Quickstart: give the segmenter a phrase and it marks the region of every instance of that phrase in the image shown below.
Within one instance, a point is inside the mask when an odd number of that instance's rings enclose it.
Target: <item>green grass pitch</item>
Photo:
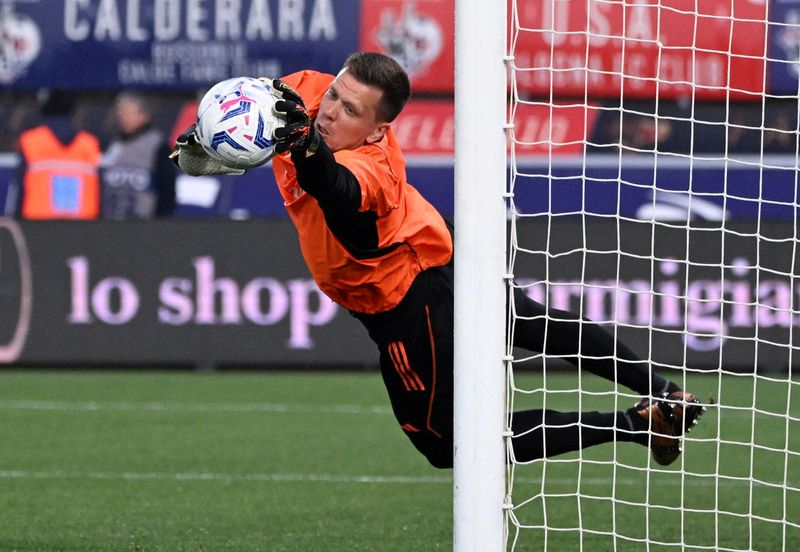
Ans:
[[[432,469],[403,436],[390,411],[379,374],[286,372],[208,373],[140,371],[9,371],[0,371],[0,550],[5,551],[213,551],[422,551],[452,549],[452,472]],[[774,449],[800,451],[800,399],[793,383],[742,377],[692,376],[692,389],[722,401],[722,408],[711,409],[691,436],[682,460],[667,469],[648,464],[648,451],[634,444],[605,445],[568,456],[515,469],[514,515],[522,525],[516,550],[672,550],[682,534],[684,549],[800,550],[800,532],[792,525],[800,522],[800,465],[795,454],[785,454]],[[603,410],[615,404],[608,383],[591,376],[560,373],[547,377],[548,390],[583,388],[580,407]],[[525,376],[517,383],[535,392],[519,398],[520,405],[541,405],[541,377]],[[548,394],[547,405],[558,409],[579,406],[574,392]]]

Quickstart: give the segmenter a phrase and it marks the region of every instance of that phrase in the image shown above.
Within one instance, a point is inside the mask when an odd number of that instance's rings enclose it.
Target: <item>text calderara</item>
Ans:
[[[213,40],[221,41],[238,40],[330,41],[337,38],[338,33],[333,0],[79,0],[64,0],[64,32],[68,39],[77,42],[92,40],[100,42],[130,41],[135,42],[185,40],[201,42]]]

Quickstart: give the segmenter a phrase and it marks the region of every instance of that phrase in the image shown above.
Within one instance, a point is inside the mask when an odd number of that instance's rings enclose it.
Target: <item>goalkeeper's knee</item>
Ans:
[[[448,469],[453,467],[453,443],[452,438],[442,437],[426,431],[412,434],[408,434],[413,444],[426,458],[432,466],[441,469]]]

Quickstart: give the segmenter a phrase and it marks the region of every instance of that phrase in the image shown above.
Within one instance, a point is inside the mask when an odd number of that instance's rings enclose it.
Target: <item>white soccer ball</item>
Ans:
[[[198,107],[196,132],[199,142],[210,156],[233,168],[248,169],[262,165],[275,155],[274,147],[273,130],[286,124],[285,115],[274,110],[274,103],[281,98],[268,82],[249,77],[240,77],[225,80],[215,85],[204,95]]]

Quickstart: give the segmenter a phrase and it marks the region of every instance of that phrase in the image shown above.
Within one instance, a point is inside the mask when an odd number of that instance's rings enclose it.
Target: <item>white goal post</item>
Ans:
[[[454,541],[455,552],[489,552],[533,550],[800,550],[800,331],[800,161],[800,0],[455,0],[455,366]],[[604,380],[580,368],[592,357],[579,352],[564,357],[512,350],[510,333],[522,317],[516,317],[512,289],[552,308],[571,312],[602,325],[660,374],[698,397],[708,410],[698,427],[684,437],[682,454],[669,466],[658,465],[646,448],[621,438],[565,454],[522,462],[515,459],[508,425],[515,409],[547,409],[565,412],[622,412],[643,397],[618,382],[625,364],[615,352],[615,376]],[[554,319],[543,318],[546,333]],[[586,428],[581,414],[575,426]]]
[[[505,423],[505,377],[502,351],[505,347],[505,218],[506,140],[504,132],[506,83],[507,77],[504,64],[506,12],[504,0],[489,3],[479,0],[456,0],[455,5],[455,128],[455,366],[454,389],[455,412],[454,437],[454,551],[459,552],[496,552],[504,549],[504,522],[503,513],[505,452],[502,434]]]

